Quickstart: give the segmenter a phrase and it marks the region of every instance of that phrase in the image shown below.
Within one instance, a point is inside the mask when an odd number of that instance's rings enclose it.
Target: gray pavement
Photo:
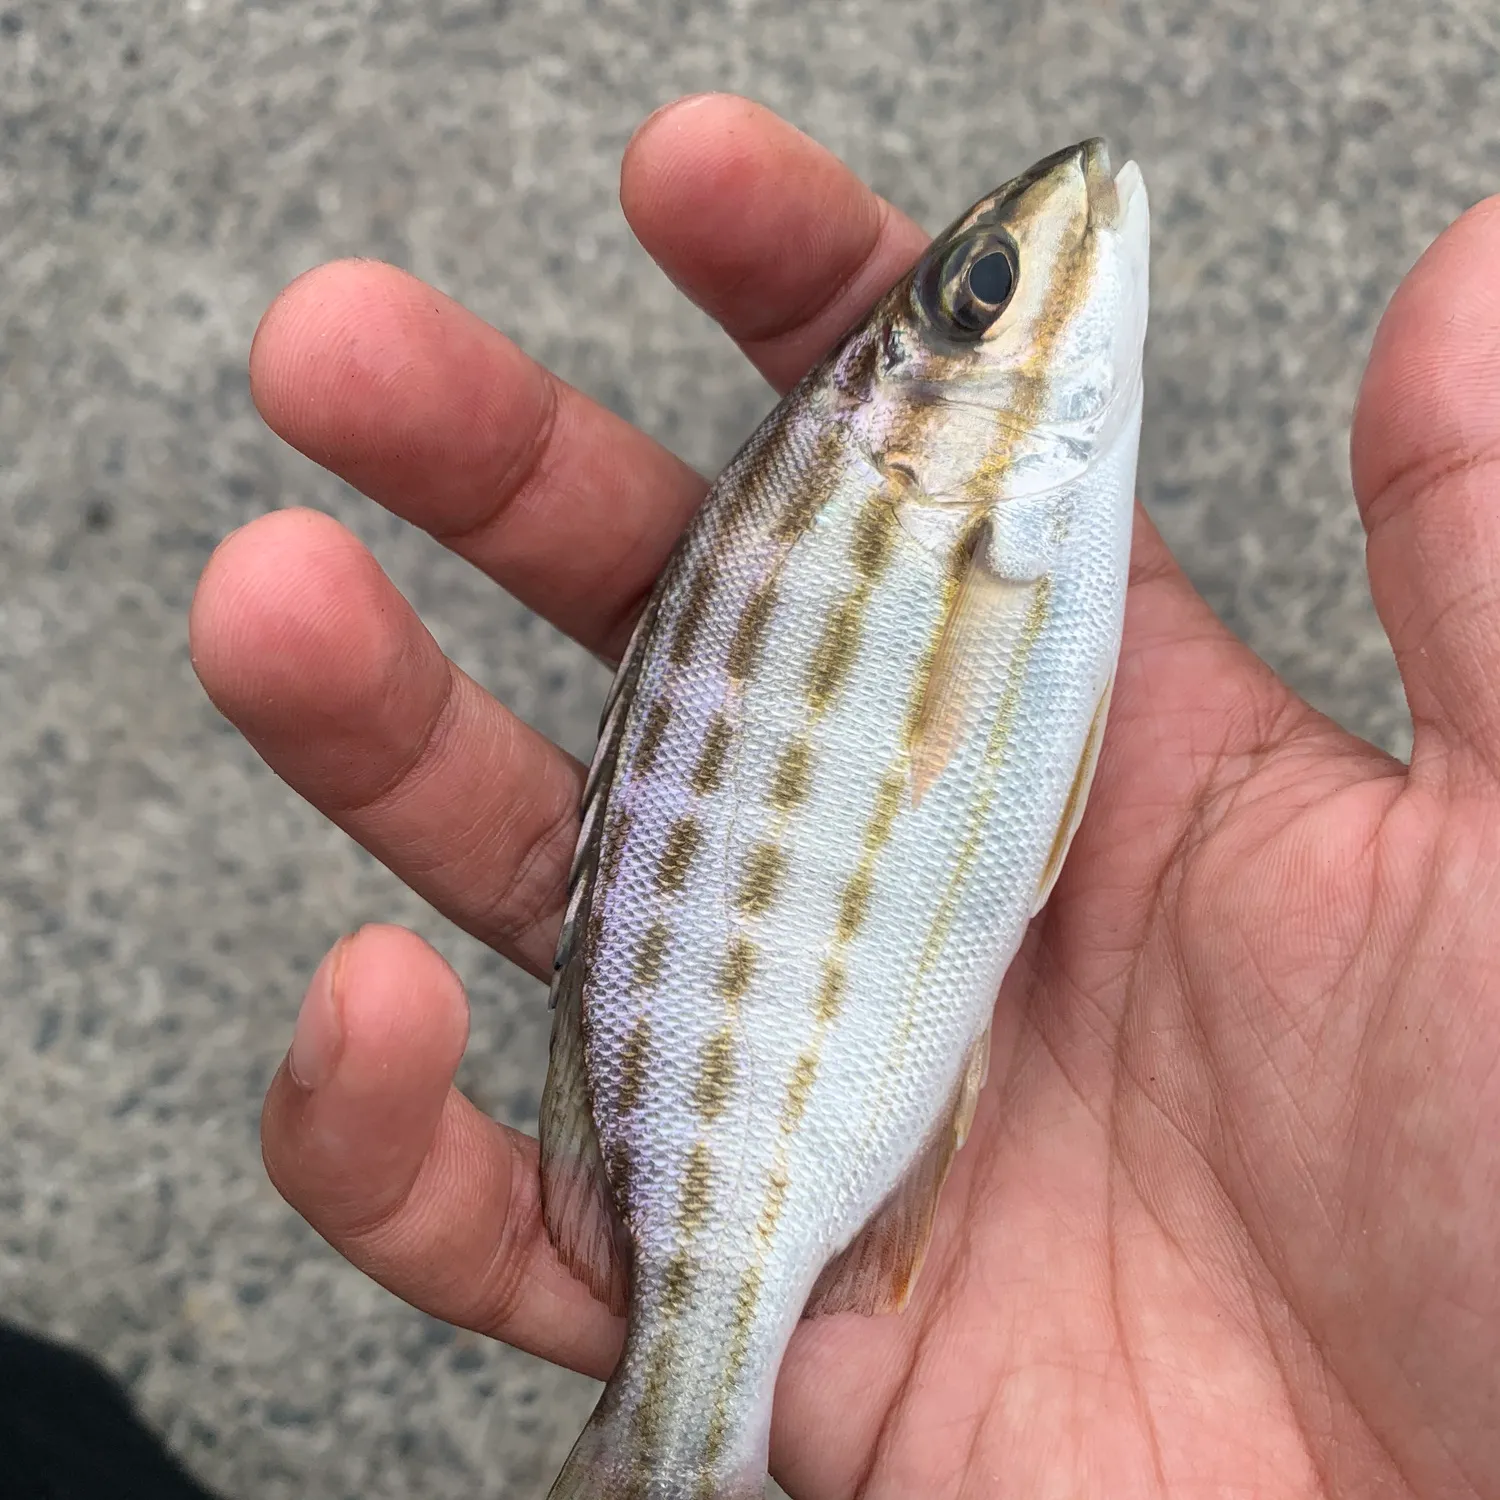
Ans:
[[[346,1267],[279,1202],[258,1163],[256,1114],[315,960],[338,934],[365,919],[405,920],[438,943],[471,986],[476,1024],[461,1080],[486,1110],[532,1124],[546,1064],[543,994],[445,924],[276,781],[203,700],[188,663],[184,615],[200,566],[223,533],[271,507],[297,503],[329,509],[363,535],[460,663],[538,726],[584,753],[605,679],[599,668],[456,561],[281,447],[252,412],[244,362],[256,320],[281,284],[312,264],[351,252],[395,260],[467,302],[573,381],[711,472],[771,399],[715,329],[681,301],[629,237],[614,196],[621,147],[649,109],[678,93],[718,86],[756,95],[817,135],[930,228],[1044,149],[1105,129],[1141,158],[1153,193],[1157,248],[1142,493],[1194,577],[1233,625],[1322,708],[1400,752],[1409,732],[1388,651],[1369,605],[1347,474],[1346,431],[1358,373],[1379,312],[1404,270],[1449,220],[1500,182],[1500,27],[1492,0],[924,0],[741,0],[647,5],[595,0],[134,0],[0,0],[0,1311],[98,1353],[201,1478],[236,1499],[540,1496],[593,1400],[592,1384],[417,1315]]]

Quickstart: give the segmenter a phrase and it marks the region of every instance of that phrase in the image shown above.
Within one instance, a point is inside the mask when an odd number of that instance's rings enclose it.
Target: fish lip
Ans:
[[[1117,170],[1113,170],[1109,142],[1103,137],[1094,137],[1079,143],[1076,150],[1088,193],[1090,224],[1109,229],[1119,229],[1130,203],[1141,185],[1141,175],[1135,162],[1129,159]]]

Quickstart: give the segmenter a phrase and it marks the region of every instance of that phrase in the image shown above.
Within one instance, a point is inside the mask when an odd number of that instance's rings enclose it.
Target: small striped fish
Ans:
[[[545,1222],[564,1263],[629,1320],[624,1355],[551,1492],[552,1500],[742,1500],[764,1494],[773,1383],[799,1317],[823,1311],[900,1309],[918,1272],[947,1166],[966,1135],[985,1074],[993,999],[1029,920],[1049,894],[1088,796],[1121,637],[1141,407],[1149,229],[1145,189],[1133,162],[1112,176],[1105,144],[1095,139],[1047,158],[976,205],[936,239],[916,267],[773,412],[722,474],[676,551],[640,621],[609,696],[583,801],[583,822],[553,983],[554,1027],[541,1126]]]

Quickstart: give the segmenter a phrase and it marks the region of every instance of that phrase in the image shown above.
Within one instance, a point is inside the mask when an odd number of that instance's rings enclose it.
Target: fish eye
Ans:
[[[942,332],[960,341],[971,341],[983,335],[998,319],[1014,295],[1019,276],[1018,252],[1010,237],[994,230],[959,243],[934,258],[918,284],[918,297],[928,318]]]
[[[999,251],[991,251],[969,266],[968,285],[971,295],[978,303],[999,307],[1008,301],[1014,285],[1014,271],[1008,256]]]

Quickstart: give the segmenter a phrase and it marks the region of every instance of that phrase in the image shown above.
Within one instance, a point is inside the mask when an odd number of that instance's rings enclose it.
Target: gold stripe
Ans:
[[[656,876],[656,888],[662,892],[674,892],[682,889],[694,859],[701,846],[703,837],[701,826],[696,818],[689,816],[677,820],[669,829]]]
[[[632,1209],[633,1166],[628,1139],[622,1134],[618,1134],[611,1150],[608,1165],[608,1177],[621,1212],[628,1222]]]
[[[905,772],[899,768],[886,772],[878,788],[871,820],[864,836],[863,845],[866,852],[875,853],[887,842],[893,829],[896,816],[900,808],[906,784]]]

